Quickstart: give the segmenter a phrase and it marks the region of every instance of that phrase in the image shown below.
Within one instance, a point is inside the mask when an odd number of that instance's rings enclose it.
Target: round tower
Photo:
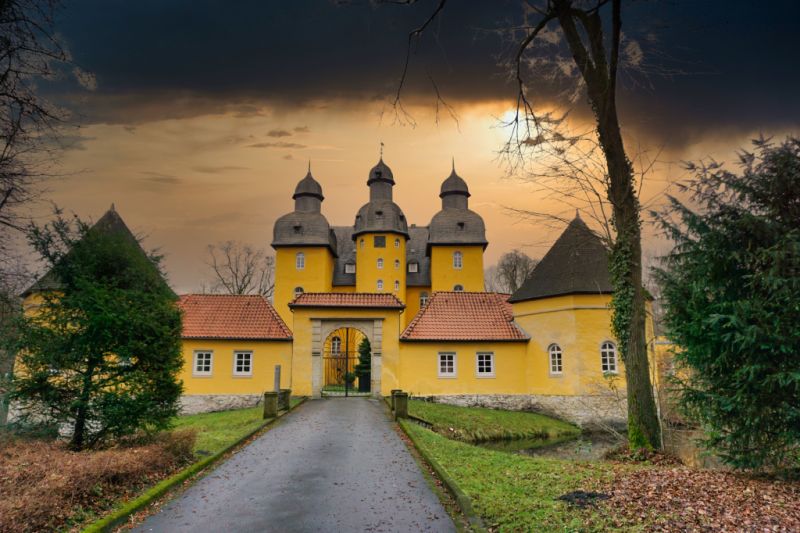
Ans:
[[[431,291],[484,291],[483,264],[483,252],[488,244],[485,235],[485,225],[481,216],[469,209],[468,201],[470,194],[466,181],[457,174],[453,165],[451,173],[442,183],[439,196],[442,200],[442,208],[432,219],[429,225],[428,253],[431,258]]]
[[[335,237],[326,218],[321,212],[321,205],[324,199],[321,185],[315,180],[310,169],[305,177],[298,182],[292,197],[296,203],[293,211],[278,218],[274,225],[272,247],[276,250],[274,303],[276,310],[291,328],[291,313],[287,305],[301,292],[327,292],[332,290],[332,280],[336,247]]]
[[[353,237],[356,249],[356,292],[383,292],[395,294],[400,300],[405,301],[406,283],[406,243],[409,236],[406,218],[399,206],[393,202],[393,188],[395,183],[392,171],[382,159],[370,170],[367,182],[369,189],[369,201],[360,208],[355,218]]]

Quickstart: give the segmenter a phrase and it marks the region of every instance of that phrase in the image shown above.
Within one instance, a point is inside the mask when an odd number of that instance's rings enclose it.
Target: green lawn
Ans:
[[[205,456],[214,454],[257,428],[265,422],[262,418],[263,407],[259,405],[251,408],[181,416],[176,419],[175,429],[191,428],[197,430],[197,439],[195,445],[195,453]],[[292,407],[298,404],[301,399],[291,398]]]
[[[524,456],[489,450],[449,439],[409,421],[402,421],[403,427],[447,472],[472,501],[474,511],[482,517],[486,526],[497,531],[535,531],[539,532],[586,531],[640,531],[644,526],[633,524],[620,526],[614,523],[602,506],[577,509],[554,498],[574,490],[595,490],[613,477],[612,465],[602,462],[577,462]]]
[[[412,399],[409,403],[409,413],[432,424],[434,431],[450,438],[468,442],[480,442],[505,439],[561,439],[579,434],[580,430],[573,425],[542,415],[526,412],[461,407]]]

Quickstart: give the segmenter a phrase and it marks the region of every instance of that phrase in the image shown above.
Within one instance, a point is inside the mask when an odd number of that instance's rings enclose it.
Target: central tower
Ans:
[[[409,237],[407,220],[399,206],[393,202],[393,188],[395,184],[392,171],[381,159],[370,171],[367,183],[369,190],[369,201],[359,209],[355,219],[353,235],[356,252],[356,292],[379,292],[394,293],[402,302],[406,301],[406,244]]]

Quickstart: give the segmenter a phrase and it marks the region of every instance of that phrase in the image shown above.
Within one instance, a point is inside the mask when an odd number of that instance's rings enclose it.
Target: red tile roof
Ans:
[[[293,307],[331,307],[354,308],[379,308],[402,309],[406,306],[395,295],[387,293],[336,293],[327,292],[323,293],[302,293],[288,306]]]
[[[179,307],[184,311],[182,337],[204,339],[243,339],[292,340],[292,333],[270,303],[265,297],[258,295],[189,294],[180,296]]]
[[[460,292],[437,292],[432,295],[427,304],[416,316],[401,335],[401,340],[408,341],[526,341],[530,338],[513,320],[512,306],[507,302],[509,295],[496,293]]]

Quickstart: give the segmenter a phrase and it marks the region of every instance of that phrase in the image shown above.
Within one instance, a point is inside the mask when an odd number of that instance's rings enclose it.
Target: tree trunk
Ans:
[[[86,429],[86,425],[88,414],[94,368],[94,365],[90,363],[89,367],[83,377],[83,383],[75,418],[75,423],[72,438],[70,442],[70,448],[74,450],[80,450],[84,447]]]
[[[633,171],[624,149],[614,101],[606,98],[604,105],[596,106],[599,140],[607,161],[609,176],[609,199],[613,207],[613,222],[616,232],[616,240],[610,253],[611,273],[614,295],[612,299],[613,328],[619,342],[621,355],[625,366],[628,402],[628,424],[629,444],[632,449],[644,447],[652,449],[661,447],[660,429],[650,376],[645,327],[646,319],[645,297],[642,280],[641,228],[639,215],[640,207],[634,186]]]

